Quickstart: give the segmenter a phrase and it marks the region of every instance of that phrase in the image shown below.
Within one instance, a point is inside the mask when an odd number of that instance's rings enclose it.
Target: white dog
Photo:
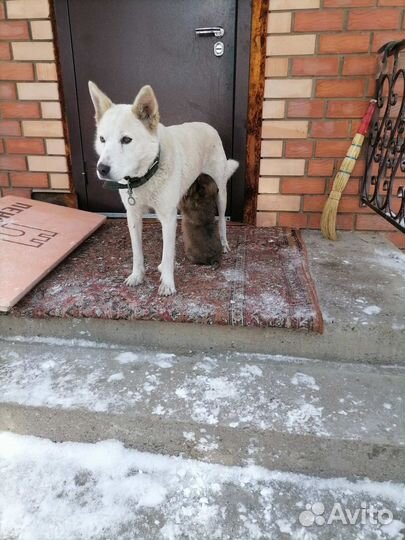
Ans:
[[[207,124],[198,122],[166,127],[159,123],[158,103],[151,86],[143,86],[132,105],[121,104],[116,105],[90,80],[89,89],[94,106],[97,129],[95,147],[98,154],[97,173],[99,179],[120,189],[119,193],[126,209],[133,254],[133,267],[131,275],[126,279],[126,285],[134,286],[143,282],[145,272],[142,245],[142,216],[149,208],[153,208],[162,225],[163,243],[163,253],[159,270],[161,274],[159,294],[167,296],[176,292],[174,278],[175,240],[177,220],[177,207],[183,195],[202,172],[211,176],[218,186],[218,208],[220,237],[224,252],[228,251],[225,216],[227,192],[226,187],[228,180],[238,167],[238,161],[227,160],[220,137],[216,130]]]

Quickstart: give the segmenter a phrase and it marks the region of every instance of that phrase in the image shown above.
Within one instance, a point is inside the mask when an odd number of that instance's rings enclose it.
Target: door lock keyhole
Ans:
[[[223,55],[224,53],[224,43],[220,41],[217,41],[214,45],[214,52],[215,56],[219,57]]]

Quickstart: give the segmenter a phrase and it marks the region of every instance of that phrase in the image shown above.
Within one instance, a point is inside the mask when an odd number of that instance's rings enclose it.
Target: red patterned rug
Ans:
[[[144,224],[144,246],[146,270],[145,282],[136,288],[129,288],[122,283],[130,273],[132,264],[130,242],[125,219],[108,221],[51,273],[12,310],[13,315],[28,317],[87,317],[113,319],[151,320],[247,326],[296,328],[322,332],[322,317],[314,285],[309,272],[305,247],[299,231],[281,228],[259,228],[237,225],[228,225],[228,238],[231,249],[218,269],[190,264],[185,258],[180,230],[178,234],[175,275],[177,294],[170,297],[161,297],[157,294],[160,274],[157,269],[161,254],[161,229],[158,223]]]

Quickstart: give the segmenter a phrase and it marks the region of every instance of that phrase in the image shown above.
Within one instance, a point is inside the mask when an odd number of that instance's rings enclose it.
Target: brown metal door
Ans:
[[[96,156],[93,148],[94,134],[94,113],[87,86],[88,80],[93,80],[115,103],[131,103],[142,84],[152,84],[159,102],[162,123],[168,125],[192,121],[204,121],[214,126],[219,132],[228,156],[232,157],[235,71],[236,0],[68,0],[67,7],[70,28],[76,95],[71,97],[77,100],[82,152],[83,180],[86,184],[82,190],[81,205],[92,211],[113,212],[122,212],[123,208],[117,194],[102,189],[95,173]],[[195,28],[218,26],[224,29],[224,37],[197,36]],[[214,55],[214,46],[218,41],[224,44],[223,56]],[[243,182],[243,178],[235,178],[233,182]]]

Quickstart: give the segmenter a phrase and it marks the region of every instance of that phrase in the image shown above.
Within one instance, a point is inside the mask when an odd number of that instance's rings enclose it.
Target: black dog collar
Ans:
[[[160,149],[155,159],[144,176],[140,177],[133,177],[127,176],[123,178],[128,182],[125,184],[118,182],[106,180],[103,184],[103,188],[115,191],[123,189],[128,189],[128,200],[129,204],[134,205],[136,201],[132,195],[132,190],[137,188],[147,183],[150,178],[152,178],[157,171],[159,166],[160,158]]]

